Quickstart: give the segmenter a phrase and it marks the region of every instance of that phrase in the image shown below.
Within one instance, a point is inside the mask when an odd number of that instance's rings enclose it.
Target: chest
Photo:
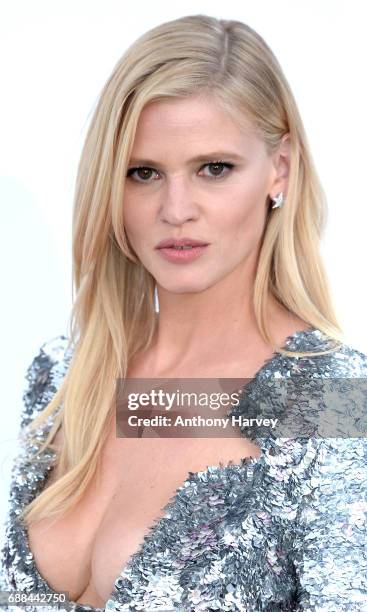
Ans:
[[[132,555],[138,551],[155,523],[163,516],[165,507],[174,497],[178,487],[182,485],[190,472],[205,470],[207,466],[240,462],[243,457],[259,456],[260,452],[256,446],[244,438],[216,439],[117,439],[112,428],[102,456],[100,474],[85,491],[77,506],[66,516],[56,521],[46,520],[31,525],[28,531],[29,543],[40,573],[53,589],[68,591],[71,600],[97,607],[103,607],[112,592],[115,580],[128,563]]]
[[[253,443],[239,435],[233,438],[116,438],[116,427],[113,419],[102,453],[99,473],[83,493],[77,506],[66,516],[56,521],[46,520],[31,525],[28,531],[29,543],[40,573],[54,590],[68,591],[70,600],[103,608],[114,587],[114,582],[128,563],[134,553],[138,552],[155,523],[163,516],[165,507],[191,472],[195,473],[215,465],[241,462],[244,457],[259,457],[260,451]],[[129,370],[129,378],[150,376],[145,359],[132,365]],[[244,366],[227,364],[227,369],[221,371],[224,377],[243,376]],[[56,435],[55,443],[62,445],[62,431]],[[194,377],[192,370],[174,374]],[[215,376],[219,373],[208,371],[201,375],[208,377]]]

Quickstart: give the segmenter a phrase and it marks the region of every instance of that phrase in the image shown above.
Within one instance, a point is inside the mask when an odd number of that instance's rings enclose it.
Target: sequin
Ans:
[[[69,602],[71,612],[175,611],[206,612],[217,610],[230,612],[275,611],[367,611],[367,437],[321,437],[315,436],[273,437],[249,428],[246,433],[262,450],[259,458],[245,458],[238,464],[211,466],[201,472],[191,473],[166,506],[162,517],[151,528],[139,550],[131,558],[115,581],[113,590],[104,609]],[[0,585],[3,590],[18,590],[29,593],[42,589],[53,592],[39,573],[30,550],[26,530],[15,521],[22,508],[42,490],[53,464],[53,451],[45,451],[37,464],[30,462],[31,447],[26,435],[27,426],[52,397],[66,373],[72,353],[65,336],[58,336],[43,345],[27,371],[28,384],[23,397],[18,459],[13,464],[8,514],[5,528],[6,538],[0,557]],[[275,354],[265,363],[245,390],[234,413],[248,416],[254,406],[266,416],[269,407],[281,406],[283,396],[278,381],[302,374],[302,382],[297,389],[297,404],[304,414],[315,415],[315,380],[321,378],[340,379],[367,378],[367,356],[344,343],[335,351],[323,356],[298,358]],[[329,348],[330,340],[319,329],[311,328],[288,337],[284,346],[290,350],[313,351]],[[366,417],[366,403],[359,403],[355,418],[360,425]],[[338,386],[346,405],[351,405],[349,384]],[[37,433],[38,440],[42,441],[53,422],[54,414]],[[34,612],[36,607],[12,607],[8,611]],[[336,404],[334,414],[341,406]]]

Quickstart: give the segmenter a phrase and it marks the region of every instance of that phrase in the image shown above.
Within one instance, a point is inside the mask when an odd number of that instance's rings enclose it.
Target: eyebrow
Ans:
[[[213,151],[215,152],[210,152],[204,155],[199,155],[194,157],[187,161],[188,164],[196,162],[204,162],[210,160],[217,160],[226,158],[230,158],[239,161],[244,161],[243,157],[235,153],[227,151]],[[165,165],[159,162],[145,158],[131,158],[128,164],[134,164],[152,166],[161,166]]]

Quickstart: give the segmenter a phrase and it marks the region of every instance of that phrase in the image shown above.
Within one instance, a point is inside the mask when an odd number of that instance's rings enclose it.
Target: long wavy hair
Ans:
[[[75,348],[67,374],[52,400],[29,426],[30,436],[62,404],[53,425],[35,457],[46,448],[56,449],[52,441],[61,424],[64,435],[63,447],[58,452],[57,479],[25,508],[22,517],[27,525],[44,517],[59,516],[75,506],[96,473],[113,411],[116,379],[125,377],[132,357],[150,346],[156,330],[155,280],[136,257],[128,242],[123,223],[124,185],[138,120],[142,110],[148,103],[161,99],[182,98],[200,94],[209,95],[241,124],[241,117],[251,121],[270,153],[276,150],[283,136],[289,132],[291,143],[291,162],[286,202],[282,208],[270,211],[262,241],[253,293],[253,304],[259,329],[265,341],[277,351],[294,356],[320,355],[335,349],[342,340],[342,330],[337,320],[325,271],[320,254],[320,242],[326,221],[326,200],[312,160],[302,121],[289,85],[275,56],[260,35],[244,23],[199,14],[180,18],[158,25],[138,38],[119,60],[101,93],[88,130],[78,169],[73,216],[73,305],[69,322],[70,342]],[[325,333],[336,342],[335,347],[323,352],[305,353],[286,351],[275,344],[268,327],[266,303],[270,293],[292,313]]]

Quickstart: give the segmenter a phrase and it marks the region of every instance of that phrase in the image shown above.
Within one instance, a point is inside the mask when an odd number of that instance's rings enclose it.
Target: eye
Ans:
[[[204,175],[205,179],[206,178],[217,180],[223,178],[229,172],[223,173],[223,168],[227,168],[228,172],[234,167],[233,163],[221,161],[212,161],[214,162],[209,162],[203,165],[200,169],[207,167],[214,171],[214,174]],[[143,183],[144,182],[152,182],[149,180],[151,177],[153,172],[158,172],[153,168],[143,166],[139,166],[128,169],[127,174],[127,178],[131,177],[137,182]]]
[[[153,170],[154,169],[148,167],[142,166],[134,168],[130,168],[127,172],[127,177],[131,177],[136,173],[141,173],[141,175],[139,175],[141,180],[137,179],[133,179],[138,181],[136,182],[148,182],[147,178],[148,179],[150,178],[150,174]]]
[[[204,165],[203,168],[206,167],[214,169],[214,175],[209,175],[209,177],[207,178],[219,179],[229,173],[227,172],[223,174],[223,172],[218,172],[218,168],[220,170],[224,168],[226,168],[230,171],[234,166],[234,164],[227,162],[219,161],[215,161],[217,162],[210,162]]]

